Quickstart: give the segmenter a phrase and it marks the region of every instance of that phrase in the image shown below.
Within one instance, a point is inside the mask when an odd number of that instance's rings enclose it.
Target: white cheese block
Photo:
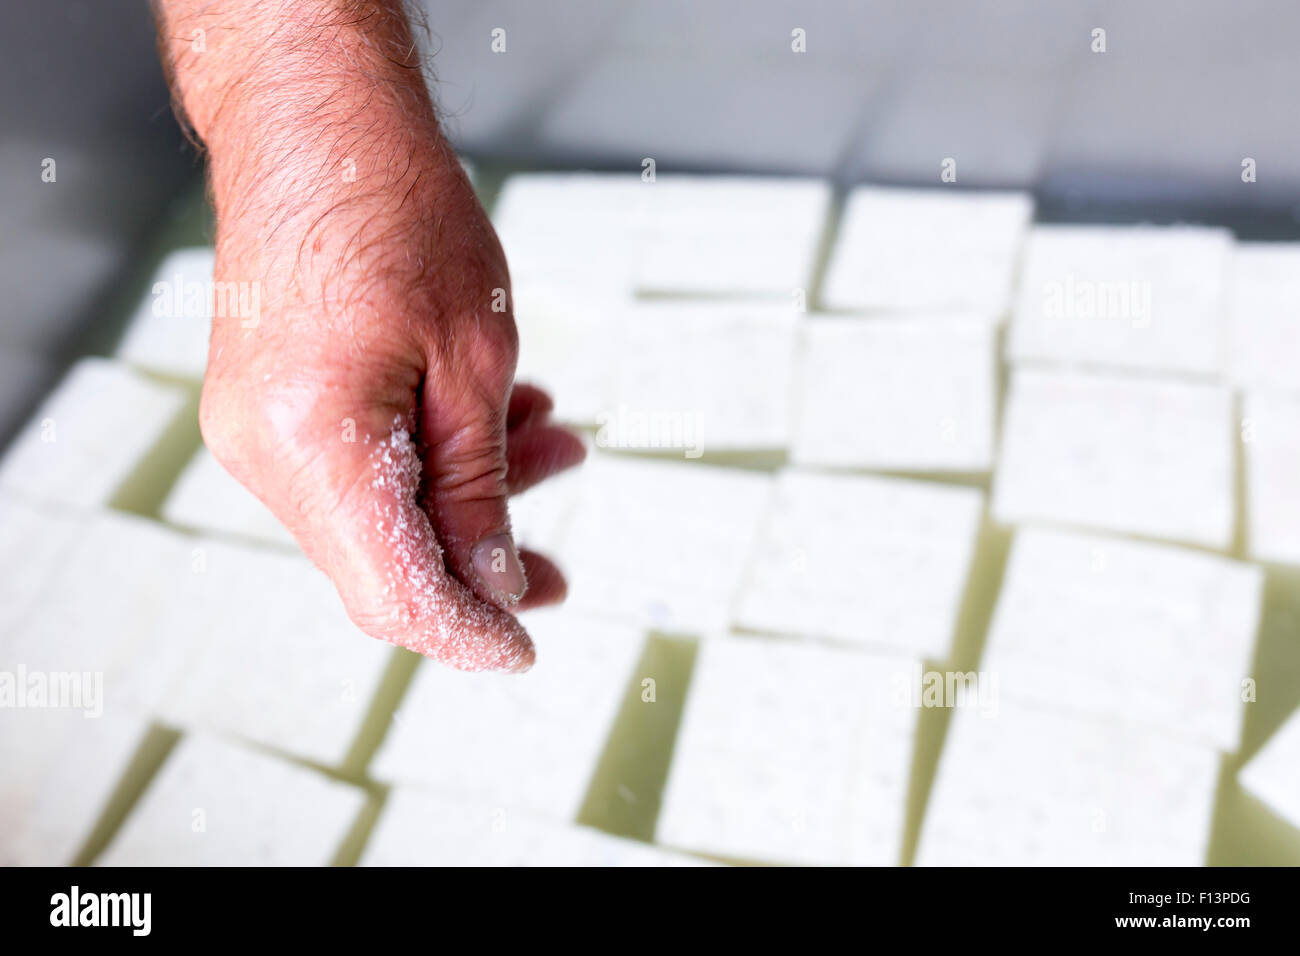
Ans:
[[[767,516],[742,593],[737,618],[739,626],[760,631],[814,636],[902,651],[918,657],[946,657],[952,639],[974,551],[983,508],[982,494],[975,489],[885,478],[832,475],[786,470],[777,477],[775,501]]]
[[[1003,522],[1041,521],[1105,529],[1223,548],[1231,542],[1234,524],[1233,402],[1226,387],[1020,368],[1012,375],[1006,405],[1001,450],[994,484],[993,512]]]
[[[521,618],[537,647],[537,662],[527,674],[469,674],[423,661],[370,770],[375,778],[425,786],[476,804],[528,810],[555,821],[575,819],[608,734],[628,689],[643,644],[641,631],[626,624],[585,616],[566,607],[522,613]]]
[[[361,866],[479,866],[506,867],[529,866],[572,867],[654,867],[703,865],[692,858],[580,826],[550,822],[526,814],[474,803],[463,803],[437,795],[398,788],[390,794],[364,852]]]
[[[798,382],[792,460],[799,464],[919,472],[979,472],[991,468],[996,404],[996,362],[993,327],[970,316],[932,316],[905,318],[894,316],[870,320],[814,319],[804,324]]]
[[[1249,675],[1261,612],[1262,573],[1258,568],[1197,552],[1100,536],[1027,528],[1016,534],[984,653],[983,668],[997,675],[1002,692],[1072,712],[1120,718],[1227,751],[1238,748],[1243,718],[1242,687]]]
[[[884,865],[899,863],[916,711],[898,692],[898,682],[912,672],[908,660],[752,638],[718,638],[700,644],[656,831],[656,843],[730,859],[772,863]]]
[[[1039,226],[1031,230],[1026,246],[1018,297],[1008,340],[1008,353],[1014,361],[1034,360],[1210,376],[1223,370],[1226,295],[1232,236],[1224,230],[1187,227]]]
[[[97,863],[108,866],[327,866],[333,859],[366,800],[363,790],[336,782],[312,770],[217,737],[187,735],[168,758]]]
[[[1070,714],[1017,701],[1003,693],[995,712],[960,707],[953,716],[930,794],[916,857],[917,865],[1108,866],[1199,866],[1205,863],[1219,769],[1218,751],[1158,734],[1130,724]]]
[[[36,500],[89,507],[107,504],[142,460],[158,444],[179,415],[187,399],[181,390],[155,383],[122,365],[105,359],[87,358],[75,364],[0,458],[0,487]]]
[[[823,300],[825,307],[837,310],[971,310],[989,322],[999,322],[1006,313],[1016,261],[1034,208],[1027,194],[992,192],[958,192],[946,189],[918,190],[864,186],[854,189],[848,199],[826,278]]]

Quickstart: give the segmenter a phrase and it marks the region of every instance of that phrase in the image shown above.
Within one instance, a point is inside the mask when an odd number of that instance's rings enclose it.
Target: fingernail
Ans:
[[[473,549],[471,559],[475,570],[484,584],[506,604],[515,604],[522,598],[527,586],[524,571],[511,535],[504,533],[491,536],[478,542]]]

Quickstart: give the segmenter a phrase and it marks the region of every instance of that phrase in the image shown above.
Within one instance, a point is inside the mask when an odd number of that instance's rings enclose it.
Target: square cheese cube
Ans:
[[[969,472],[988,470],[991,466],[996,399],[996,363],[993,328],[969,316],[930,316],[913,318],[893,317],[867,320],[813,319],[803,326],[803,351],[799,368],[792,459],[799,464],[908,471]]]
[[[1300,390],[1295,370],[1300,367],[1300,243],[1246,243],[1235,246],[1232,255],[1229,286],[1227,325],[1227,375],[1234,384],[1248,388],[1295,393]]]
[[[360,861],[367,866],[455,866],[648,867],[700,865],[699,861],[633,841],[611,836],[586,827],[551,822],[524,814],[474,803],[456,801],[442,796],[399,788],[390,794]]]
[[[205,532],[221,532],[297,550],[297,545],[291,534],[260,500],[231,476],[206,448],[201,447],[183,470],[162,506],[162,515],[168,522]]]
[[[823,301],[827,308],[838,310],[971,310],[989,322],[1000,322],[1007,309],[1014,267],[1034,207],[1028,194],[885,188],[862,186],[850,193],[826,278]]]
[[[1255,567],[1196,552],[1114,538],[1028,528],[1016,535],[986,646],[983,667],[997,676],[1001,690],[1047,707],[1122,719],[1227,751],[1237,749],[1243,720],[1242,681],[1249,675],[1261,610],[1262,573]]]
[[[592,426],[610,402],[626,310],[631,299],[627,294],[602,293],[580,282],[532,282],[515,280],[512,291],[514,315],[519,335],[519,355],[515,381],[539,386],[547,391],[555,402],[552,416],[556,421]]]
[[[1130,724],[1075,715],[1014,700],[1002,694],[995,712],[960,707],[953,716],[930,794],[917,853],[917,865],[1106,866],[1199,866],[1205,863],[1219,769],[1219,755],[1215,750],[1150,732]]]
[[[366,800],[364,791],[271,755],[214,737],[195,735],[185,737],[170,755],[98,862],[105,866],[320,866],[330,864]]]
[[[98,358],[81,359],[68,373],[22,431],[14,439],[0,461],[0,486],[33,499],[87,507],[107,504],[147,454],[157,446],[187,403],[183,391],[156,383],[119,364]]]
[[[1247,393],[1243,402],[1242,436],[1245,466],[1247,540],[1250,554],[1257,559],[1288,564],[1300,564],[1300,497],[1296,491],[1297,478],[1300,474],[1300,399],[1259,393]]]
[[[772,480],[766,475],[741,470],[718,468],[691,462],[656,462],[596,453],[582,466],[578,508],[555,553],[569,580],[569,604],[576,610],[623,616],[664,632],[700,635],[723,629],[729,620],[762,514],[768,503]]]
[[[607,736],[627,692],[642,646],[642,631],[622,623],[585,616],[560,607],[520,615],[537,646],[537,663],[524,675],[468,674],[427,662],[421,664],[371,770],[377,778],[432,787],[465,800],[494,807],[527,809],[556,821],[576,818]]]
[[[1007,399],[1000,458],[994,483],[993,508],[995,517],[1002,522],[1042,521],[1106,529],[1224,548],[1230,543],[1234,525],[1233,403],[1227,389],[1216,386],[1026,369],[1013,373]]]
[[[190,647],[182,670],[160,707],[163,718],[174,726],[203,728],[239,736],[326,765],[341,765],[359,731],[390,659],[391,649],[352,625],[330,580],[304,557],[196,538],[198,573],[192,574],[185,609]]]
[[[1008,342],[1008,353],[1014,361],[1035,360],[1216,376],[1224,365],[1223,340],[1231,235],[1224,230],[1186,227],[1042,226],[1032,229],[1027,243],[1019,292]]]
[[[665,175],[648,184],[642,259],[635,279],[638,291],[654,293],[768,296],[786,299],[809,286],[830,199],[830,185],[817,180],[744,177]]]
[[[554,288],[581,288],[584,295],[631,290],[641,251],[649,184],[642,182],[639,174],[527,173],[508,177],[493,210],[493,221],[509,263],[512,283],[517,288],[542,283]]]
[[[84,523],[81,516],[64,512],[48,505],[27,502],[6,493],[0,495],[0,524],[6,531],[0,539],[0,645],[9,640],[34,606],[39,614],[39,596],[50,579],[58,575],[68,555],[76,545],[78,534]]]
[[[1290,717],[1265,744],[1263,748],[1240,770],[1238,777],[1243,788],[1270,808],[1273,812],[1300,830],[1300,711]]]
[[[131,318],[116,352],[117,358],[148,370],[201,380],[206,369],[214,300],[213,274],[215,251],[210,247],[177,249],[165,257],[159,265],[151,282],[149,293]]]
[[[86,518],[74,532],[74,539],[40,587],[28,613],[0,645],[0,667],[26,666],[30,670],[102,675],[103,712],[151,715],[184,667],[191,640],[203,629],[203,619],[189,610],[194,592],[193,549],[188,540],[149,520],[106,511]]]
[[[631,307],[624,319],[610,398],[597,419],[596,443],[602,447],[676,451],[691,459],[727,451],[783,448],[789,441],[791,384],[799,314],[785,305],[657,303]]]
[[[900,650],[916,656],[943,657],[948,653],[973,556],[983,508],[982,494],[975,489],[885,478],[831,475],[786,470],[777,479],[775,501],[766,518],[739,603],[737,621],[740,626],[759,631],[804,635]]]
[[[146,719],[108,710],[92,718],[77,708],[12,709],[8,706],[0,709],[0,762],[6,770],[0,777],[0,866],[70,866],[88,839],[130,765],[149,727]],[[33,687],[34,671],[23,671],[29,700]]]
[[[899,680],[912,672],[910,660],[752,638],[717,638],[700,644],[656,832],[656,843],[731,859],[771,863],[885,865],[899,863],[916,712],[897,692]]]

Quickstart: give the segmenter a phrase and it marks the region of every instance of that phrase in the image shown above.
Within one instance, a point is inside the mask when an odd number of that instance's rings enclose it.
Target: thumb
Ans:
[[[484,603],[448,572],[437,536],[419,501],[421,467],[417,448],[407,430],[411,416],[397,404],[362,400],[336,405],[295,395],[294,402],[272,403],[276,427],[263,434],[233,433],[227,426],[229,418],[211,410],[216,403],[208,401],[204,434],[210,448],[237,479],[246,483],[289,527],[310,558],[332,578],[352,621],[369,634],[464,670],[525,670],[535,655],[529,636],[512,614]],[[342,438],[331,423],[343,420],[351,426]]]
[[[466,348],[469,352],[448,374],[438,375],[438,364],[432,363],[424,384],[419,440],[424,456],[424,506],[444,547],[447,568],[479,598],[502,609],[516,606],[527,591],[527,578],[511,532],[508,508],[507,414],[516,355],[516,340],[512,321],[507,317],[496,316],[481,323]]]

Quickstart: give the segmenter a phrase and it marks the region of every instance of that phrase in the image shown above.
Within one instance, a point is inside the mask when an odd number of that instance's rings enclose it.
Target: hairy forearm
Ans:
[[[438,222],[461,191],[453,181],[462,173],[440,134],[411,29],[399,0],[155,0],[160,42],[179,114],[205,146],[219,237],[228,224],[257,225],[260,243],[277,259],[262,264],[271,281],[300,282],[307,278],[339,278],[338,271],[357,263],[360,250],[380,248],[405,261],[362,264],[372,274],[388,266],[416,275],[429,265],[438,239]],[[286,236],[294,237],[292,258],[282,253]]]

